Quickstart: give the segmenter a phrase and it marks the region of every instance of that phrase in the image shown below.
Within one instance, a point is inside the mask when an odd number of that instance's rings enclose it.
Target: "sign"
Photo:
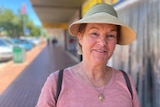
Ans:
[[[24,3],[23,2],[20,12],[22,14],[27,14],[26,4]]]
[[[98,3],[102,3],[103,0],[87,0],[82,6],[82,16],[84,16],[84,15],[88,9],[92,7],[94,5]]]
[[[30,34],[30,30],[29,29],[25,29],[24,32],[25,35],[29,35]]]
[[[45,23],[43,22],[42,24],[44,28],[59,28],[66,29],[67,27],[66,23]]]
[[[127,1],[125,0],[104,0],[105,3],[110,4],[114,6],[115,6],[123,2],[123,1]]]
[[[105,3],[110,4],[114,6],[122,2],[122,1],[126,1],[124,0],[87,0],[82,6],[82,14],[81,12],[82,16],[83,17],[86,12],[87,10],[88,12],[88,9],[92,7],[94,5],[100,3]]]

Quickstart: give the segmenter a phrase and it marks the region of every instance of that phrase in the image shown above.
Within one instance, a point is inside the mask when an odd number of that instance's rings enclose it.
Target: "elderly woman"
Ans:
[[[69,27],[69,31],[72,36],[77,36],[78,40],[78,49],[79,53],[83,55],[83,60],[78,64],[68,68],[64,69],[62,84],[60,84],[61,88],[58,98],[56,98],[57,89],[57,84],[59,71],[54,72],[49,76],[42,89],[37,105],[37,107],[140,107],[136,91],[130,75],[127,74],[129,78],[129,81],[131,85],[130,90],[128,88],[124,77],[122,72],[106,65],[108,61],[112,55],[115,49],[116,44],[122,45],[126,45],[131,43],[136,37],[134,31],[129,27],[124,24],[118,19],[117,14],[113,7],[107,4],[98,4],[94,6],[89,10],[87,12],[83,18],[73,23]]]

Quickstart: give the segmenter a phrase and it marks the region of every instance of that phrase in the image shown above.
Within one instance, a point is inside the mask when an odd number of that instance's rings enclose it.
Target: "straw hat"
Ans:
[[[135,40],[136,36],[135,32],[129,27],[123,23],[120,19],[118,19],[117,13],[114,8],[110,5],[103,3],[95,5],[90,9],[89,9],[82,19],[78,20],[79,21],[76,21],[69,26],[69,33],[74,36],[76,36],[79,31],[79,28],[81,24],[86,23],[101,23],[112,24],[119,25],[121,26],[120,33],[120,38],[118,42],[118,44],[122,45],[126,45],[131,43],[131,42]]]

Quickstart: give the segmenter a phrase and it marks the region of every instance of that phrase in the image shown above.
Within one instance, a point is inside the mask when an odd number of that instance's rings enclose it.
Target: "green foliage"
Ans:
[[[11,10],[4,8],[0,7],[0,33],[2,32],[6,32],[6,35],[12,37],[16,37],[25,36],[24,31],[26,29],[28,29],[30,31],[28,35],[26,36],[40,36],[41,32],[41,27],[39,27],[35,26],[33,22],[30,19],[29,21],[29,16],[26,14],[21,14],[19,13],[18,15],[14,14]]]
[[[30,29],[30,35],[37,37],[41,35],[41,28],[37,26],[34,26],[33,22],[32,21],[28,21],[26,26],[27,26],[28,29]]]

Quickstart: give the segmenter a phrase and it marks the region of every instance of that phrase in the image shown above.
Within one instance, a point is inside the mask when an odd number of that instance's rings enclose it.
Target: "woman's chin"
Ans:
[[[107,60],[103,57],[104,58],[95,58],[94,61],[96,64],[107,64]]]

